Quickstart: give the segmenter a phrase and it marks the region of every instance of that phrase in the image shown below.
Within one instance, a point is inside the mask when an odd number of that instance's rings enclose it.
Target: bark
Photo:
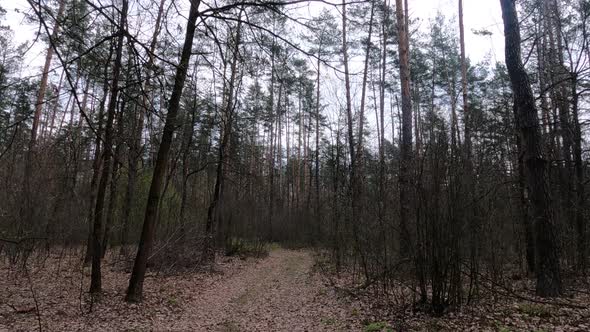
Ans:
[[[348,52],[347,31],[347,22],[346,1],[342,2],[342,32],[343,52],[345,75],[346,105],[346,109],[348,136],[348,142],[350,157],[350,176],[349,195],[351,210],[351,215],[350,217],[355,248],[357,254],[360,254],[361,262],[366,278],[368,279],[368,272],[363,250],[360,244],[358,228],[359,218],[359,188],[358,169],[359,165],[358,158],[360,154],[361,145],[355,147],[351,92]],[[362,114],[359,123],[359,134],[362,134],[363,121]],[[365,69],[363,89],[366,89],[366,71]],[[361,108],[364,108],[364,102],[363,100]],[[362,137],[357,137],[359,143]]]
[[[139,115],[136,121],[130,146],[128,158],[128,178],[125,196],[125,203],[123,213],[123,223],[121,235],[121,254],[126,256],[126,247],[128,244],[130,216],[135,196],[135,188],[137,180],[138,164],[141,158],[141,139],[143,132],[143,125],[146,111],[151,108],[151,104],[149,100],[149,95],[151,87],[151,77],[153,74],[154,61],[155,57],[154,55],[157,44],[163,14],[164,6],[166,0],[161,0],[159,6],[154,29],[148,52],[148,61],[146,65],[146,80],[143,89],[144,93],[142,97],[142,104],[139,108]]]
[[[528,272],[535,273],[535,242],[533,231],[533,226],[528,212],[529,208],[529,203],[527,199],[527,192],[524,166],[523,159],[522,144],[518,135],[517,134],[516,140],[518,159],[518,172],[519,194],[520,203],[519,210],[523,228],[525,233],[525,254]],[[516,105],[516,102],[513,107],[515,119],[518,115]]]
[[[183,135],[182,154],[182,168],[181,203],[179,217],[181,224],[181,236],[184,236],[184,227],[185,223],[186,206],[188,195],[188,182],[190,163],[190,153],[193,141],[196,108],[198,107],[197,102],[197,95],[194,94],[192,108],[190,114],[190,121],[185,126]],[[195,75],[195,81],[196,79],[196,73]]]
[[[271,47],[271,73],[269,93],[270,97],[269,106],[270,115],[269,142],[269,153],[268,157],[269,163],[268,167],[269,185],[269,207],[267,224],[268,222],[268,229],[267,240],[272,241],[273,239],[273,220],[272,222],[274,211],[274,171],[275,167],[274,162],[274,113],[274,96],[275,74],[275,40],[273,36],[273,43]]]
[[[463,0],[459,0],[459,17],[460,39],[461,67],[462,91],[464,122],[464,135],[463,156],[464,187],[467,191],[469,204],[467,208],[465,222],[467,222],[470,236],[470,260],[471,268],[470,279],[472,284],[476,284],[478,273],[478,244],[480,240],[478,236],[479,232],[478,216],[477,215],[476,184],[474,173],[474,167],[472,159],[472,120],[469,107],[468,92],[467,66],[465,44],[465,37],[463,19]],[[471,300],[471,291],[470,289],[469,300]]]
[[[104,237],[102,243],[101,257],[104,258],[110,238],[111,229],[115,219],[115,213],[117,202],[117,191],[119,176],[119,171],[121,167],[120,159],[123,146],[122,137],[124,129],[123,115],[126,108],[126,99],[122,100],[117,117],[116,142],[115,141],[116,146],[113,157],[111,177],[109,191],[107,212],[104,233]]]
[[[179,64],[176,71],[172,93],[169,101],[167,114],[162,137],[156,159],[152,181],[150,187],[139,246],[128,288],[126,298],[126,302],[138,302],[142,301],[143,285],[149,255],[152,247],[155,227],[155,223],[158,213],[158,208],[163,182],[165,175],[172,143],[173,135],[176,128],[176,119],[180,105],[180,100],[187,74],[192,48],[197,18],[199,17],[198,8],[200,1],[191,1],[190,11],[187,23],[185,40],[181,55]]]
[[[573,141],[574,165],[576,176],[576,193],[575,220],[577,236],[577,267],[580,272],[586,272],[587,262],[587,236],[586,221],[584,215],[586,203],[584,183],[585,182],[584,167],[582,156],[582,135],[579,117],[579,94],[577,88],[577,74],[572,74],[571,85],[571,91],[573,99],[572,103]]]
[[[229,152],[229,146],[233,121],[234,105],[234,93],[236,82],[236,78],[238,70],[237,67],[239,60],[239,52],[241,33],[241,21],[239,21],[236,30],[234,41],[233,57],[230,68],[230,77],[229,82],[226,88],[224,99],[225,99],[221,122],[221,139],[218,154],[218,161],[216,171],[216,180],[212,199],[208,208],[205,232],[205,243],[202,261],[209,263],[215,260],[213,241],[214,236],[213,232],[214,228],[218,222],[218,212],[222,202],[226,169],[225,165]]]
[[[541,119],[542,123],[542,134],[545,135],[548,133],[550,124],[549,109],[546,93],[547,78],[546,67],[546,56],[545,52],[547,36],[546,35],[544,29],[546,23],[543,18],[545,14],[545,7],[544,3],[539,2],[539,6],[540,12],[538,20],[539,21],[536,32],[538,36],[539,40],[536,44],[536,48],[538,60],[537,59],[538,67],[537,65],[540,96]]]
[[[106,191],[111,170],[111,166],[113,138],[113,127],[119,90],[119,82],[121,70],[124,33],[127,18],[128,0],[123,0],[122,5],[115,55],[115,61],[113,65],[113,76],[111,86],[111,92],[109,102],[107,109],[107,120],[105,126],[105,137],[103,158],[102,162],[103,166],[101,177],[97,191],[96,202],[94,212],[94,217],[92,243],[92,264],[90,293],[100,293],[102,288],[101,271],[102,227]]]
[[[92,237],[94,214],[94,204],[96,203],[97,187],[100,176],[100,172],[102,164],[101,159],[101,147],[104,125],[104,114],[106,99],[108,95],[109,85],[108,74],[110,67],[107,65],[104,70],[105,80],[104,78],[102,97],[99,103],[99,108],[97,118],[97,125],[95,141],[94,147],[95,146],[93,158],[92,170],[92,174],[89,191],[88,210],[88,235],[86,251],[84,260],[84,264],[90,263],[93,251]],[[111,45],[107,59],[107,64],[110,62],[113,52],[113,43]]]
[[[522,63],[520,41],[520,31],[516,8],[514,0],[500,0],[503,15],[505,42],[505,59],[511,83],[518,115],[516,121],[521,140],[526,179],[529,196],[531,203],[535,231],[536,249],[536,295],[544,297],[560,296],[563,292],[560,271],[559,256],[556,238],[556,233],[547,176],[548,163],[543,154],[538,115],[529,79]]]
[[[27,151],[25,155],[25,167],[23,180],[22,203],[19,212],[22,221],[19,225],[19,229],[22,233],[23,228],[23,224],[31,226],[35,217],[35,205],[32,197],[31,178],[33,175],[33,157],[35,153],[35,147],[37,140],[37,133],[40,121],[41,114],[43,107],[49,72],[51,65],[54,49],[50,42],[48,47],[41,79],[40,86],[35,106],[32,128]],[[65,0],[60,0],[59,7],[54,28],[50,40],[56,40],[60,27],[60,20],[63,14],[65,7]]]
[[[29,150],[33,150],[36,142],[38,128],[43,107],[46,89],[47,88],[48,78],[54,52],[54,48],[50,45],[47,50],[45,61],[36,102],[35,105],[35,110],[31,132],[31,136],[29,144]],[[58,12],[56,16],[56,20],[50,39],[54,40],[56,39],[60,29],[60,20],[63,15],[65,8],[66,0],[60,0]]]
[[[53,127],[55,123],[55,116],[56,118],[58,108],[60,103],[59,102],[61,91],[63,84],[63,79],[65,76],[65,70],[62,70],[62,75],[61,73],[60,78],[56,92],[55,101],[52,108],[50,120],[46,121],[46,123],[42,130],[41,137],[51,137],[52,135]]]
[[[555,1],[545,1],[546,6],[544,21],[547,26],[547,33],[549,37],[549,61],[542,65],[549,68],[552,86],[551,90],[554,112],[557,116],[559,127],[558,132],[562,139],[557,141],[561,146],[559,151],[556,151],[559,160],[563,160],[563,164],[560,163],[559,171],[560,189],[561,194],[560,196],[561,210],[559,216],[567,220],[574,221],[574,206],[572,203],[572,193],[573,180],[571,172],[572,168],[572,159],[571,155],[573,138],[569,118],[570,117],[567,97],[568,87],[566,80],[570,77],[564,66],[563,48],[559,7]]]
[[[301,101],[301,77],[299,77],[300,81],[299,80],[298,99],[298,124],[299,128],[298,132],[297,153],[296,167],[293,168],[296,170],[296,190],[295,188],[296,194],[296,204],[297,210],[300,206],[301,188],[302,183],[301,178],[301,156],[302,138],[305,132],[304,119],[302,114]]]
[[[471,164],[471,125],[469,109],[468,98],[467,66],[466,62],[465,47],[464,35],[463,12],[463,1],[459,0],[459,17],[460,39],[461,66],[462,86],[463,111],[464,115],[464,140],[465,158],[465,162]]]
[[[402,129],[401,136],[401,154],[399,179],[400,193],[400,218],[399,223],[400,235],[400,255],[406,257],[410,255],[410,242],[408,226],[410,215],[411,174],[410,169],[412,162],[412,111],[410,87],[409,46],[407,26],[402,4],[402,0],[396,0],[396,12],[398,36],[398,42],[401,85],[402,109],[401,125]]]
[[[382,26],[382,44],[381,67],[379,93],[379,130],[379,184],[379,205],[378,218],[381,230],[381,244],[383,247],[383,253],[385,261],[388,261],[386,239],[386,234],[383,222],[383,218],[385,206],[385,124],[385,92],[387,60],[387,29],[385,23],[389,18],[389,0],[385,4],[384,24]],[[392,131],[392,144],[394,139]]]
[[[363,145],[364,123],[364,117],[366,96],[366,92],[368,73],[370,54],[371,38],[373,29],[374,11],[374,7],[375,5],[373,1],[371,8],[371,12],[370,16],[369,25],[368,37],[365,52],[364,69],[362,82],[361,97],[360,111],[359,118],[359,125],[357,143],[357,151],[356,149],[357,156],[356,160],[358,162],[362,155]],[[357,167],[358,174],[362,171]]]
[[[320,164],[319,159],[320,126],[320,107],[321,109],[320,100],[320,81],[321,61],[322,43],[320,38],[320,43],[318,47],[317,67],[316,90],[316,98],[315,131],[315,174],[314,178],[315,182],[315,217],[316,229],[318,232],[318,235],[321,239],[321,234],[319,234],[321,232],[320,223],[321,219],[320,210],[321,210],[320,203],[320,189],[319,168]]]
[[[116,160],[120,153],[120,146],[117,146],[115,150],[115,156],[113,160],[113,164],[112,169],[109,189],[108,204],[107,213],[104,231],[104,235],[101,247],[101,258],[104,258],[106,253],[110,238],[111,229],[114,222],[114,218],[116,201],[119,164]]]
[[[347,20],[346,3],[344,0],[342,3],[342,46],[344,68],[346,101],[346,111],[348,131],[348,138],[349,150],[351,161],[351,172],[354,173],[355,165],[355,156],[356,158],[355,150],[353,132],[353,120],[352,109],[351,90],[350,81],[349,66],[348,55],[347,32]]]

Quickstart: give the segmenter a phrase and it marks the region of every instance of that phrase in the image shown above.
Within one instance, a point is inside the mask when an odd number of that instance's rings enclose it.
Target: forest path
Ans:
[[[179,326],[171,326],[172,329],[183,329],[187,327],[199,330],[216,331],[343,331],[360,330],[352,318],[354,310],[340,299],[331,288],[323,283],[320,276],[312,270],[314,262],[311,252],[280,249],[271,250],[269,257],[248,265],[246,268],[211,285],[188,301],[184,315],[177,321]]]
[[[96,302],[84,291],[89,288],[90,268],[80,269],[80,252],[76,251],[63,255],[57,253],[37,264],[30,263],[30,274],[25,275],[0,262],[0,331],[31,331],[42,325],[44,331],[195,331],[199,332],[280,331],[361,331],[358,312],[348,298],[337,295],[334,288],[326,284],[323,276],[314,269],[314,255],[312,250],[273,249],[266,258],[250,258],[243,260],[219,256],[213,271],[191,272],[166,275],[151,270],[146,277],[143,302],[139,304],[123,302],[130,274],[112,262],[119,256],[116,251],[106,258],[103,271],[103,292]]]

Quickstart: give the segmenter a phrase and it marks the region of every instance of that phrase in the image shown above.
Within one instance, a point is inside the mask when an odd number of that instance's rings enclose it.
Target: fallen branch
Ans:
[[[5,304],[19,314],[25,314],[35,311],[35,307],[18,308],[15,306],[9,303],[5,303]]]
[[[33,283],[27,268],[28,267],[24,266],[25,273],[29,283],[29,288],[31,292],[34,301],[36,314],[37,318],[39,331],[42,332],[42,324],[40,312],[39,305],[36,294],[34,290]]]
[[[575,309],[587,309],[587,306],[579,305],[561,301],[555,301],[538,299],[519,294],[503,285],[499,283],[492,280],[481,273],[477,272],[476,274],[482,279],[487,281],[493,285],[499,287],[504,293],[500,292],[498,289],[494,289],[484,284],[486,283],[481,283],[482,286],[493,292],[495,292],[502,296],[515,298],[517,299],[534,303],[550,305],[557,306],[567,307]],[[462,273],[467,275],[467,272],[462,272]],[[465,263],[462,264],[466,265]]]

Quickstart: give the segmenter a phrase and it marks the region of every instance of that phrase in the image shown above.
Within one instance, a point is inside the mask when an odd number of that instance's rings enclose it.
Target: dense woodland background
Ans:
[[[162,0],[29,0],[28,21],[38,26],[38,40],[47,49],[44,67],[33,73],[23,69],[23,59],[31,44],[17,45],[18,27],[0,26],[0,253],[13,265],[25,264],[30,257],[66,247],[86,247],[84,260],[92,267],[91,293],[101,292],[101,256],[112,247],[125,259],[134,260],[127,301],[140,301],[146,268],[185,267],[210,264],[218,253],[260,247],[272,241],[295,247],[316,247],[326,254],[335,271],[350,271],[361,284],[389,288],[402,283],[414,289],[413,301],[438,314],[478,299],[482,285],[505,285],[518,275],[535,277],[537,296],[561,296],[585,278],[588,262],[588,103],[590,84],[590,2],[586,0],[502,0],[507,55],[473,64],[466,56],[460,0],[456,12],[441,12],[430,22],[415,21],[408,13],[420,9],[413,1],[355,1],[320,5],[316,17],[302,17],[298,9],[304,1],[224,1],[218,2]],[[483,39],[492,32],[480,30]]]

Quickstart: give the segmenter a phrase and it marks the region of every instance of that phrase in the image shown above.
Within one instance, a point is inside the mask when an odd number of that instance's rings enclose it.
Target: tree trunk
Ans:
[[[576,193],[577,197],[575,210],[575,214],[577,237],[577,266],[580,272],[585,272],[587,263],[587,248],[586,221],[584,215],[586,204],[584,182],[585,181],[584,170],[584,165],[582,159],[582,138],[581,127],[579,117],[579,94],[577,90],[577,74],[573,74],[571,81],[571,91],[573,99],[572,106],[573,138],[574,165],[576,176]]]
[[[116,200],[119,176],[119,172],[121,164],[120,161],[121,151],[123,147],[122,137],[124,129],[123,115],[126,108],[126,100],[124,98],[121,104],[117,118],[117,126],[115,142],[116,146],[113,157],[111,177],[108,200],[108,204],[104,235],[102,243],[101,258],[104,258],[110,238],[111,229],[114,222],[117,199]]]
[[[344,0],[342,3],[342,46],[344,68],[346,101],[346,111],[348,131],[348,138],[349,150],[351,161],[351,173],[355,174],[354,173],[355,163],[355,150],[353,132],[353,120],[352,109],[351,90],[350,81],[349,66],[348,55],[347,32],[347,20],[346,3]]]
[[[103,85],[103,94],[99,104],[99,108],[97,118],[97,127],[95,141],[95,145],[92,169],[92,174],[89,191],[88,210],[88,235],[86,251],[84,260],[84,264],[89,264],[92,257],[93,248],[92,243],[92,235],[94,215],[94,208],[93,206],[96,202],[96,190],[100,176],[101,162],[101,146],[103,130],[104,112],[106,100],[108,93],[109,85],[108,74],[109,66],[106,64],[104,73],[105,77]],[[111,45],[108,57],[107,64],[110,62],[113,51],[112,43]]]
[[[60,101],[60,96],[61,90],[63,86],[63,79],[65,75],[65,70],[62,70],[62,75],[61,73],[60,78],[56,92],[55,103],[54,101],[51,113],[50,120],[46,121],[46,123],[42,130],[41,135],[42,138],[47,137],[51,137],[52,135],[53,127],[55,123],[55,118],[57,114],[57,110],[60,104],[59,99]]]
[[[189,116],[190,116],[190,121],[185,124],[184,128],[182,148],[182,155],[181,200],[179,217],[181,225],[181,236],[184,237],[185,229],[185,223],[186,206],[188,195],[188,186],[187,184],[189,175],[190,153],[193,142],[193,138],[195,121],[195,114],[198,106],[197,101],[197,95],[195,94],[193,98],[192,108]],[[196,81],[196,74],[195,79]]]
[[[92,241],[92,264],[90,293],[97,293],[101,292],[101,272],[102,226],[106,191],[111,170],[111,164],[113,136],[113,126],[119,90],[119,82],[121,69],[124,33],[127,18],[128,0],[123,0],[121,12],[115,57],[115,61],[113,67],[113,76],[111,86],[111,92],[107,112],[107,120],[105,126],[105,138],[103,158],[103,168],[97,192],[96,201],[94,212],[94,221]]]
[[[320,187],[319,170],[320,164],[319,159],[320,125],[320,107],[321,109],[320,100],[320,82],[321,60],[321,52],[322,44],[321,41],[318,47],[317,67],[316,90],[316,98],[315,131],[315,169],[314,173],[315,187],[315,227],[318,233],[317,234],[321,240],[321,231],[320,224],[321,218],[320,213],[321,209],[320,204]]]
[[[35,207],[32,196],[31,179],[33,175],[33,159],[35,152],[35,147],[37,140],[37,135],[41,114],[43,107],[49,72],[54,51],[51,41],[56,39],[60,28],[60,20],[63,15],[65,7],[65,0],[60,0],[59,7],[53,31],[50,40],[49,47],[48,47],[36,102],[31,133],[25,158],[25,167],[23,180],[22,203],[18,213],[22,219],[19,228],[22,231],[24,225],[32,226],[35,215],[34,211]]]
[[[129,227],[131,211],[134,202],[135,194],[135,186],[137,181],[138,165],[141,155],[141,139],[143,132],[143,124],[146,111],[150,108],[149,95],[151,87],[151,77],[153,74],[153,69],[155,56],[154,55],[160,29],[163,14],[164,6],[166,0],[161,0],[159,5],[158,12],[148,54],[148,61],[146,65],[146,80],[143,89],[144,93],[142,97],[142,103],[139,108],[139,114],[132,132],[132,140],[130,143],[128,158],[128,178],[125,196],[125,203],[123,211],[123,216],[121,236],[121,255],[127,255],[126,249],[129,241]]]
[[[269,163],[268,168],[269,186],[268,193],[269,191],[269,196],[268,221],[267,219],[268,228],[267,241],[273,241],[273,229],[274,195],[274,119],[274,96],[275,74],[275,40],[273,37],[273,43],[271,47],[271,74],[269,92],[269,110],[270,114],[269,127],[269,153],[268,157]]]
[[[383,221],[384,217],[385,203],[385,124],[385,91],[387,67],[387,29],[385,25],[389,18],[389,1],[384,2],[385,13],[383,17],[384,21],[382,25],[382,43],[381,66],[379,93],[379,115],[378,120],[379,126],[378,131],[379,135],[379,184],[378,195],[379,199],[378,206],[378,219],[381,231],[380,239],[383,252],[384,260],[388,262],[387,246],[386,241],[386,233]],[[383,270],[384,272],[388,268],[388,264],[386,263]],[[395,138],[392,135],[392,145]]]
[[[101,251],[101,258],[105,257],[106,252],[110,238],[111,229],[114,221],[115,215],[114,217],[116,201],[119,164],[117,161],[118,157],[120,154],[120,145],[118,145],[115,150],[115,154],[113,160],[108,200],[108,204],[107,213],[102,244]]]
[[[186,77],[192,50],[193,40],[195,32],[196,22],[199,15],[198,8],[200,1],[196,0],[191,2],[190,11],[187,23],[185,40],[180,59],[175,76],[174,85],[168,106],[168,111],[161,141],[158,151],[152,180],[149,191],[142,232],[138,250],[126,295],[126,302],[140,302],[142,298],[143,285],[147,264],[153,241],[155,227],[155,223],[158,213],[158,207],[164,178],[166,170],[174,132],[176,128],[176,119],[180,105],[180,100]]]
[[[519,210],[525,235],[525,254],[528,272],[535,273],[535,242],[533,231],[533,226],[529,214],[529,203],[527,199],[527,193],[524,164],[523,161],[522,144],[518,135],[517,134],[516,140],[518,159],[518,173],[519,195],[520,202]],[[519,115],[515,103],[513,108],[515,118]]]
[[[225,176],[225,163],[228,156],[233,120],[233,116],[235,104],[233,100],[237,73],[237,66],[239,59],[239,50],[241,35],[241,19],[237,25],[236,32],[233,41],[234,45],[229,83],[224,93],[225,105],[222,111],[221,132],[221,137],[218,155],[218,160],[216,172],[216,180],[212,199],[208,208],[205,235],[203,254],[202,262],[208,263],[213,262],[215,258],[215,254],[213,241],[214,237],[213,230],[218,222],[219,208],[222,202]]]
[[[33,119],[30,142],[29,143],[29,150],[33,150],[36,142],[38,128],[43,107],[46,89],[47,87],[49,73],[54,52],[54,48],[51,44],[47,50],[46,56],[39,89],[35,106],[35,111]],[[51,41],[56,39],[60,29],[60,19],[62,18],[65,7],[66,0],[60,0],[58,12],[56,16],[56,20],[51,37]]]
[[[409,46],[408,34],[406,22],[404,15],[404,8],[402,4],[402,0],[396,0],[396,15],[397,21],[399,58],[400,66],[401,89],[402,105],[402,117],[401,121],[402,133],[400,169],[399,179],[400,193],[400,218],[399,223],[400,235],[400,256],[405,257],[410,256],[410,236],[408,226],[410,215],[411,174],[410,169],[412,162],[412,111],[410,87]]]
[[[513,91],[518,116],[516,120],[522,145],[523,159],[528,190],[530,197],[534,221],[536,245],[536,273],[537,277],[536,294],[543,297],[550,297],[562,295],[562,286],[555,225],[547,179],[548,162],[543,155],[538,116],[534,98],[528,76],[521,61],[520,31],[516,8],[514,0],[500,0],[503,16],[505,40],[505,59]]]

